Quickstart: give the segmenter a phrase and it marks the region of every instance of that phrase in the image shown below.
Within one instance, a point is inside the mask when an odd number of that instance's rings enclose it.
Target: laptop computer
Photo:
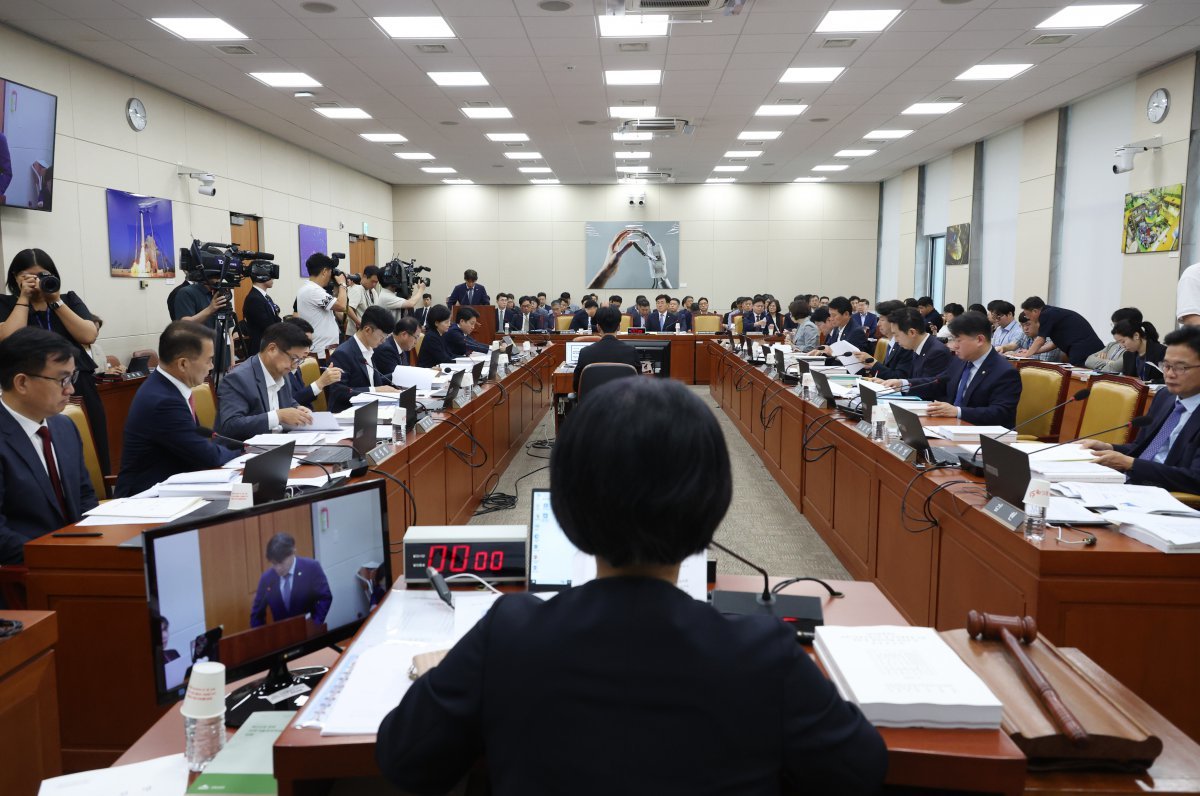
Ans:
[[[131,358],[126,369],[126,376],[134,376],[145,375],[149,373],[149,363],[150,357],[146,355]],[[104,363],[96,363],[102,367]]]
[[[417,422],[417,406],[416,387],[414,386],[402,391],[399,396],[398,403],[398,407],[404,409],[406,413],[406,432],[411,432]]]
[[[242,482],[252,484],[253,502],[256,506],[264,503],[281,499],[285,496],[288,476],[295,448],[295,442],[290,442],[258,455],[246,462],[243,470]]]
[[[560,592],[571,588],[576,555],[581,555],[562,530],[551,508],[550,489],[533,489],[531,497],[531,517],[529,527],[527,583],[529,592]]]
[[[576,366],[580,352],[589,345],[591,345],[591,342],[568,342],[566,345],[566,357],[565,362],[567,365]]]
[[[491,352],[487,367],[485,379],[493,381],[498,380],[498,374],[499,358],[502,352],[499,348],[494,348]]]
[[[318,448],[304,458],[308,461],[323,464],[344,464],[355,458],[364,458],[375,446],[377,441],[378,401],[372,401],[361,406],[355,411],[352,442],[352,446],[334,445]]]
[[[982,435],[979,440],[982,457],[986,489],[989,496],[999,498],[1019,509],[1024,505],[1024,499],[1031,476],[1029,457],[1027,453],[998,440]]]
[[[836,398],[832,390],[826,375],[819,371],[811,371],[811,375],[818,394],[829,406],[833,407],[854,418],[861,418],[861,412],[851,406],[850,400],[845,398]]]
[[[481,384],[483,379],[482,373],[485,363],[483,362],[478,362],[473,366],[471,371],[472,375],[472,382],[475,386]]]
[[[957,446],[938,448],[931,446],[918,416],[914,413],[893,404],[892,410],[899,432],[902,441],[917,451],[926,463],[932,463],[938,465],[946,465],[959,466],[959,454],[966,454],[965,450]]]

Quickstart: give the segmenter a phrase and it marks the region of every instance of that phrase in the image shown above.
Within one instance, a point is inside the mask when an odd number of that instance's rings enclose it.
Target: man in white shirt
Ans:
[[[374,265],[369,265],[362,272],[359,284],[350,284],[347,291],[346,328],[347,335],[354,334],[361,322],[362,313],[370,306],[378,302],[379,267]]]
[[[216,429],[223,436],[244,440],[258,434],[282,431],[284,427],[310,426],[314,417],[309,409],[298,405],[286,376],[308,356],[308,336],[299,328],[291,324],[279,323],[271,326],[263,334],[261,351],[229,372],[220,382],[218,391],[219,405]]]
[[[1186,326],[1195,326],[1200,325],[1200,262],[1188,267],[1179,278],[1177,289],[1177,320],[1179,324]]]
[[[309,278],[300,287],[297,297],[297,313],[313,327],[313,350],[323,356],[327,348],[339,344],[339,333],[335,312],[345,312],[347,305],[347,281],[344,275],[332,276],[337,264],[335,260],[321,253],[313,253],[306,262]],[[335,293],[331,294],[325,289],[332,280],[337,286]]]

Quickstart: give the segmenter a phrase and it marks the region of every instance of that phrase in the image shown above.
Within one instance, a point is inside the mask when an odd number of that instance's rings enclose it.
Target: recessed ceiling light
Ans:
[[[637,165],[633,166],[627,165],[619,165],[615,167],[617,172],[634,174],[641,173],[649,172],[649,167],[644,165]]]
[[[406,137],[397,133],[364,133],[359,135],[370,142],[385,143],[403,143],[407,141]]]
[[[742,158],[757,157],[762,154],[762,150],[730,150],[725,153],[723,157],[730,158]]]
[[[657,85],[661,83],[663,71],[655,69],[650,70],[606,70],[604,74],[606,84],[611,85]]]
[[[655,116],[657,111],[657,106],[610,106],[609,113],[612,118],[627,119],[636,119],[651,118]]]
[[[878,150],[872,149],[845,149],[835,153],[834,157],[845,158],[850,158],[867,157],[876,154]]]
[[[528,181],[533,184],[544,185],[556,185],[561,182],[555,178],[532,178]]]
[[[149,20],[178,37],[186,40],[204,41],[246,40],[248,36],[230,25],[223,20],[215,17],[193,18],[168,18],[160,17]]]
[[[427,72],[428,76],[439,86],[448,87],[475,86],[486,86],[490,84],[482,73],[477,71],[461,71],[459,72]]]
[[[711,184],[719,184],[732,183],[736,182],[736,178],[729,177],[717,178],[709,177],[711,178],[707,178],[705,182]]]
[[[1141,8],[1143,4],[1119,4],[1115,5],[1076,5],[1066,7],[1037,25],[1036,29],[1054,29],[1095,28],[1107,26]]]
[[[760,140],[764,141],[777,139],[782,133],[781,131],[744,131],[738,135],[738,140]]]
[[[647,159],[651,157],[651,153],[647,151],[630,151],[622,150],[614,153],[614,157],[620,159]]]
[[[529,174],[546,173],[552,173],[552,169],[549,167],[519,167],[519,172]]]
[[[913,133],[913,130],[893,129],[880,129],[869,132],[862,137],[866,140],[894,140],[903,138]]]
[[[713,168],[713,172],[741,172],[746,171],[748,167],[743,165],[718,165]]]
[[[667,36],[669,29],[669,15],[642,14],[617,16],[607,15],[597,16],[601,37],[634,37]]]
[[[443,18],[439,16],[394,16],[390,17],[373,17],[374,21],[389,37],[399,39],[444,39],[455,38],[455,35]]]
[[[315,96],[314,92],[308,91],[300,91],[292,93],[294,98],[311,98]]]
[[[360,108],[355,108],[335,107],[333,108],[313,108],[316,112],[330,119],[369,119],[373,117]]]
[[[830,82],[836,79],[845,69],[844,67],[793,67],[786,70],[779,83],[815,83]]]
[[[816,29],[816,33],[837,33],[870,32],[883,31],[900,14],[900,10],[843,10],[828,12]]]
[[[393,154],[398,158],[404,160],[435,160],[436,158],[432,154],[425,152],[397,152]]]
[[[618,179],[618,184],[629,185],[644,185],[648,183],[646,179],[630,177],[623,177]]]
[[[928,103],[916,103],[903,110],[902,115],[939,115],[948,113],[960,107],[964,103],[958,102],[930,102]]]
[[[443,179],[442,182],[449,185],[474,185],[473,181],[469,179],[459,178],[451,178],[447,179]]]
[[[247,74],[257,80],[271,87],[284,88],[304,88],[323,87],[319,82],[307,74],[300,72],[256,72]]]
[[[612,140],[617,141],[635,142],[642,141],[649,141],[653,139],[653,134],[649,132],[617,132],[612,134]]]
[[[817,165],[812,168],[812,171],[821,172],[831,172],[842,171],[848,169],[849,165]]]
[[[485,137],[494,142],[526,142],[530,140],[528,135],[523,133],[488,133]]]
[[[807,110],[809,106],[802,104],[793,104],[785,105],[776,104],[772,105],[762,105],[755,111],[755,116],[798,116]]]
[[[1034,64],[981,64],[972,67],[958,76],[955,80],[1003,80],[1012,78],[1031,68]]]
[[[504,156],[509,159],[518,160],[533,160],[542,159],[542,156],[540,152],[505,152]]]
[[[561,12],[569,10],[574,4],[568,0],[541,0],[537,5],[542,10],[550,12]]]
[[[460,109],[463,114],[472,119],[491,119],[512,118],[512,114],[507,107],[464,107]]]
[[[451,174],[456,173],[456,169],[449,167],[423,167],[420,169],[424,172],[434,174]]]
[[[826,181],[827,177],[822,176],[820,177],[800,177],[795,179],[794,182],[799,183],[817,183]]]

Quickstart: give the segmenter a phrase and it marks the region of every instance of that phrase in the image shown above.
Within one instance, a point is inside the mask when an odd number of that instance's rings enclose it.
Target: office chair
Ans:
[[[1145,384],[1135,378],[1109,374],[1093,375],[1088,383],[1090,392],[1080,420],[1078,436],[1088,436],[1097,431],[1126,423],[1144,411],[1148,390]],[[1091,438],[1114,444],[1124,444],[1130,440],[1132,430],[1123,428]]]
[[[193,388],[192,392],[198,424],[211,428],[215,426],[217,412],[215,399],[210,383],[205,383]]]
[[[721,316],[714,314],[703,315],[696,313],[693,317],[693,328],[695,333],[709,333],[716,334],[721,331]]]
[[[1024,440],[1057,441],[1066,407],[1060,405],[1056,411],[1041,418],[1027,426],[1022,425],[1025,421],[1065,401],[1071,382],[1069,372],[1063,368],[1048,362],[1027,360],[1016,363],[1021,380],[1022,390],[1016,413],[1016,420],[1022,431],[1018,438]]]
[[[576,402],[581,402],[583,397],[588,391],[593,390],[604,384],[614,380],[638,375],[637,369],[626,363],[592,363],[584,367],[580,374],[578,393],[573,395]]]
[[[319,363],[315,358],[310,356],[303,361],[300,366],[300,371],[303,382],[306,386],[310,386],[320,378],[321,373]],[[312,407],[314,411],[327,411],[327,403],[324,391],[314,399]]]
[[[148,367],[151,369],[157,369],[159,362],[159,358],[156,350],[150,349],[143,349],[132,352],[130,360],[143,356],[148,357]]]
[[[94,438],[87,420],[85,410],[80,406],[69,403],[62,413],[74,423],[81,438],[84,463],[98,500],[102,500],[110,496],[98,460]]]

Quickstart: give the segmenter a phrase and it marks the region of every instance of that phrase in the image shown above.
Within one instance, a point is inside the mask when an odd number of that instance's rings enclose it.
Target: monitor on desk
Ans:
[[[671,344],[669,340],[644,339],[630,340],[624,342],[636,349],[642,362],[643,372],[646,372],[647,365],[654,375],[663,378],[670,378],[671,364],[670,358]]]
[[[591,342],[567,342],[565,354],[566,355],[565,362],[567,365],[574,366],[577,364],[580,352],[589,345],[591,345]]]
[[[227,723],[234,727],[254,710],[295,710],[297,697],[308,694],[324,672],[288,671],[286,661],[350,637],[391,586],[385,481],[371,480],[255,507],[236,514],[225,513],[197,520],[186,519],[146,532],[144,546],[146,583],[150,607],[151,654],[158,700],[162,705],[183,698],[191,665],[203,659],[225,663],[228,681],[269,669],[268,677],[230,696]],[[290,687],[296,693],[273,704],[268,697]]]
[[[1028,454],[1010,445],[988,436],[980,436],[979,443],[984,469],[985,482],[988,496],[1000,498],[1014,507],[1022,508],[1031,477],[1031,473]]]

